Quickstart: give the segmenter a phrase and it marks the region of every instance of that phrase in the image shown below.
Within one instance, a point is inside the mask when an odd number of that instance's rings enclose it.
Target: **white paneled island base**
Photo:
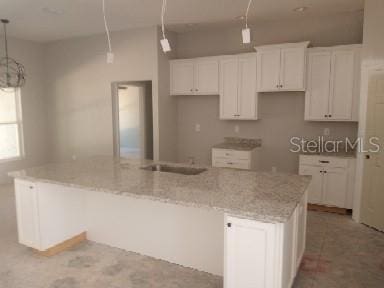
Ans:
[[[178,203],[169,201],[160,190],[162,178],[181,177],[178,181],[196,181],[189,177],[198,177],[202,180],[203,176],[176,176],[165,174],[156,174],[156,199],[132,194],[118,194],[77,185],[70,185],[45,179],[40,180],[26,177],[15,177],[15,184],[19,239],[20,243],[41,251],[45,251],[86,231],[88,240],[152,257],[217,275],[224,275],[224,288],[252,288],[256,287],[275,288],[286,288],[291,287],[301,261],[305,246],[305,236],[307,193],[302,193],[291,214],[282,221],[264,221],[251,217],[231,213],[222,207],[212,206],[217,193],[223,193],[221,197],[226,198],[225,190],[220,189],[204,195],[197,191],[190,191],[190,203],[183,204],[180,199],[184,192],[180,191]],[[204,177],[208,179],[216,174],[231,174],[262,177],[265,181],[271,175],[237,174],[242,172],[209,168]],[[274,176],[279,183],[270,183],[273,187],[287,181],[284,174]],[[307,186],[308,181],[304,178],[297,178],[295,183],[301,179],[305,185],[299,185],[300,189]],[[286,188],[293,187],[294,182],[287,182]],[[137,173],[154,173],[141,170]],[[212,204],[202,205],[202,200]],[[142,174],[149,179],[151,174]],[[233,207],[237,205],[234,198]],[[134,172],[136,168],[130,168]],[[175,201],[177,196],[173,195]]]

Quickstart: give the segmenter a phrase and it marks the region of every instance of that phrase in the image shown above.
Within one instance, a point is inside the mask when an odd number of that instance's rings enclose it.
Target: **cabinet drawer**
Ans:
[[[250,161],[246,160],[238,160],[220,159],[214,159],[213,162],[213,166],[216,167],[228,168],[245,169],[249,169],[251,168]]]
[[[250,161],[251,159],[251,153],[248,151],[241,151],[225,149],[212,149],[212,158],[215,159],[222,158],[230,160],[246,160]]]
[[[313,155],[315,156],[309,155],[300,155],[300,165],[306,165],[324,167],[348,168],[348,159],[335,157]]]

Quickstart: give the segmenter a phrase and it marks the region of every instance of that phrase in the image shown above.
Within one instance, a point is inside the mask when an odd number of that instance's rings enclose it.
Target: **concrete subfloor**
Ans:
[[[71,250],[50,258],[38,256],[32,250],[17,244],[17,236],[13,189],[12,185],[2,185],[0,189],[0,288],[133,288],[154,288],[158,287],[167,288],[222,288],[222,278],[148,257],[98,244],[89,242],[82,244]],[[299,274],[293,287],[318,288],[380,288],[384,287],[384,234],[354,222],[349,217],[319,212],[310,212],[308,216],[307,248]]]

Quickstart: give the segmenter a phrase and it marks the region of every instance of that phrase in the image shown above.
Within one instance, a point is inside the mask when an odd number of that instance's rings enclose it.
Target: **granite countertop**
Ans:
[[[226,137],[224,138],[224,142],[214,145],[213,148],[222,149],[226,149],[242,151],[250,151],[256,148],[261,147],[262,143],[261,139],[250,139],[244,138],[230,137]]]
[[[106,156],[102,156],[62,163],[54,163],[9,173],[12,177],[31,181],[58,184],[73,187],[105,192],[117,195],[141,198],[200,208],[214,209],[238,217],[272,223],[286,222],[292,214],[310,182],[310,177],[292,174],[272,173],[208,167],[206,171],[198,175],[190,176],[164,172],[155,172],[144,170],[139,168],[154,162],[120,159]]]

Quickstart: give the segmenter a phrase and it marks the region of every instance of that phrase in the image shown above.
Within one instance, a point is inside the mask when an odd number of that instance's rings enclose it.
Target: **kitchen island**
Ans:
[[[153,257],[218,275],[224,275],[225,288],[269,287],[291,287],[305,248],[306,192],[311,177],[290,174],[270,173],[206,167],[200,174],[190,175],[142,169],[154,163],[150,161],[120,160],[110,157],[96,157],[63,163],[55,163],[10,173],[15,179],[19,242],[40,251],[46,251],[86,232],[89,240]],[[185,165],[167,164],[176,168]]]

